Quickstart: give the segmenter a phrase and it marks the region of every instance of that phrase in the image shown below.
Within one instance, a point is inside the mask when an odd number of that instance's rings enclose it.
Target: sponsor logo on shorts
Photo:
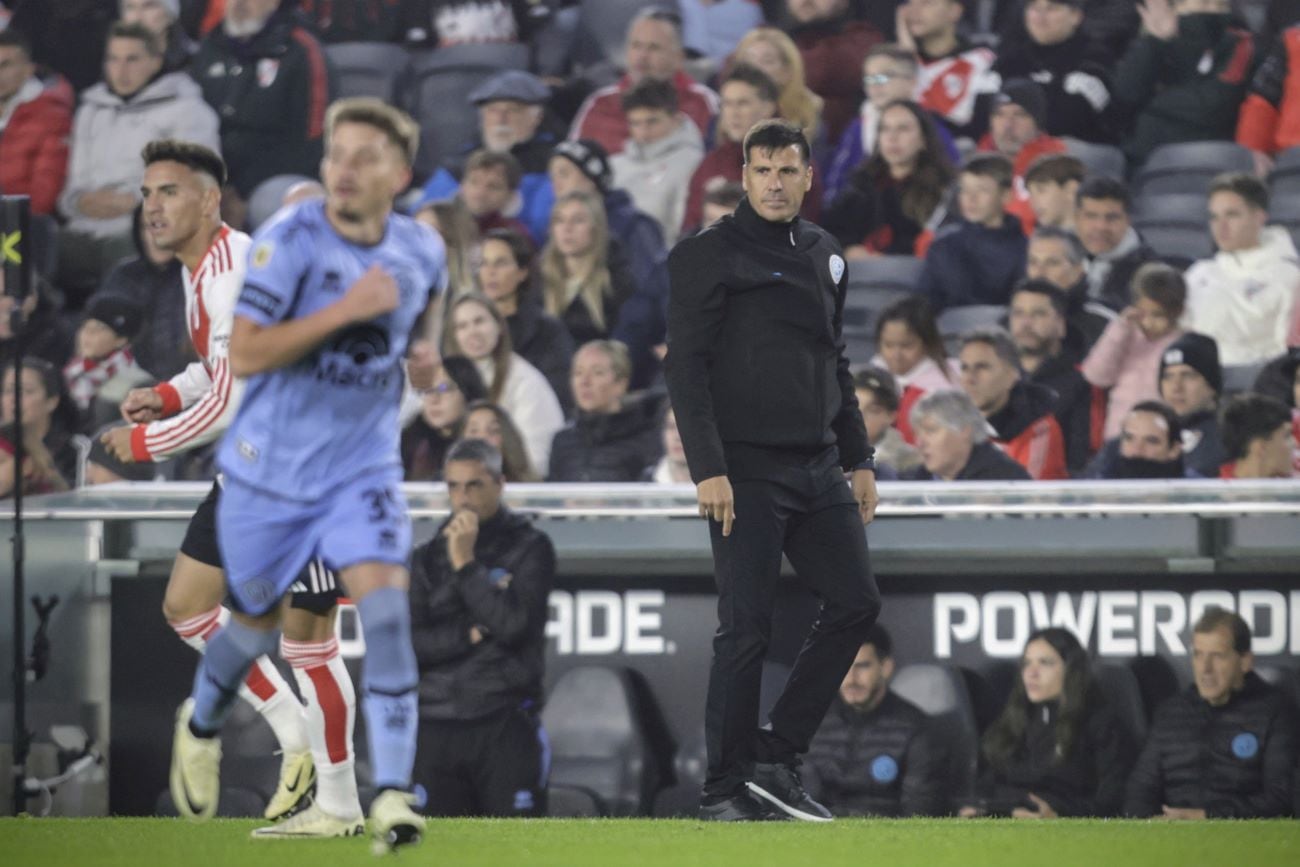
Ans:
[[[276,586],[271,580],[264,578],[255,578],[243,582],[240,586],[240,595],[253,604],[260,606],[268,604],[276,598]]]

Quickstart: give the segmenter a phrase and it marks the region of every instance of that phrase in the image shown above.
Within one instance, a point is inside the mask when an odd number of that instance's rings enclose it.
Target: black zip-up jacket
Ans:
[[[954,477],[953,481],[1001,481],[1006,480],[1027,481],[1032,478],[1025,468],[988,441],[974,446],[966,464],[958,474]],[[929,471],[921,464],[911,470],[900,474],[900,481],[936,481],[940,479]]]
[[[872,713],[862,714],[838,699],[833,704],[811,744],[806,760],[820,782],[820,800],[838,816],[918,816],[941,815],[949,812],[946,778],[948,772],[946,748],[932,735],[926,715],[919,708],[890,691]]]
[[[1164,702],[1157,711],[1144,748],[1130,776],[1124,806],[1125,815],[1144,818],[1162,814],[1162,806],[1205,809],[1209,818],[1256,818],[1286,816],[1291,812],[1297,749],[1296,716],[1286,697],[1252,672],[1247,674],[1243,688],[1221,707],[1212,707],[1200,697],[1194,685]]]
[[[815,454],[835,445],[842,468],[853,468],[873,455],[855,398],[841,327],[848,275],[840,245],[827,231],[798,217],[789,223],[766,222],[743,199],[734,213],[695,236],[680,241],[670,253],[669,351],[666,361],[666,382],[694,482],[728,474],[724,447],[742,445]]]
[[[520,297],[515,314],[506,317],[513,350],[538,369],[547,379],[566,413],[573,408],[573,400],[570,379],[570,369],[575,348],[572,336],[562,322],[545,312],[541,304],[529,297]]]
[[[1022,380],[1013,385],[1007,404],[1001,409],[986,418],[997,433],[999,439],[1006,442],[1016,439],[1043,416],[1055,413],[1058,400],[1057,394],[1048,386],[1026,380]]]
[[[1035,809],[1027,795],[1031,793],[1045,800],[1059,816],[1117,816],[1124,798],[1126,776],[1137,751],[1129,735],[1113,712],[1102,701],[1089,708],[1067,756],[1057,756],[1056,727],[1060,716],[1057,701],[1030,706],[1023,740],[1016,752],[1000,767],[984,761],[978,785],[981,804],[991,815],[1008,815],[1018,806]]]
[[[1054,136],[1070,136],[1092,142],[1115,144],[1118,138],[1109,110],[1111,99],[1110,68],[1114,65],[1105,47],[1094,42],[1081,29],[1065,41],[1051,45],[1040,45],[1029,38],[1000,50],[994,70],[1005,81],[1018,78],[1029,78],[1045,89],[1047,113],[1043,131]]]
[[[442,524],[432,540],[413,551],[410,593],[412,639],[420,671],[419,705],[422,720],[475,720],[527,704],[541,709],[544,666],[544,637],[548,596],[554,582],[556,560],[552,541],[527,519],[502,507],[496,515],[480,524],[474,560],[456,573],[450,568]],[[476,625],[486,634],[481,642],[472,645],[469,631]]]
[[[1072,477],[1082,473],[1092,455],[1092,387],[1082,375],[1073,361],[1060,354],[1044,360],[1034,372],[1028,375],[1028,382],[1044,386],[1056,394],[1055,415],[1064,437],[1067,465]]]
[[[659,400],[654,395],[628,401],[615,413],[590,413],[579,410],[573,420],[555,435],[550,456],[549,481],[574,482],[631,482],[639,480],[645,467],[656,462],[662,451],[661,427],[659,421]]]

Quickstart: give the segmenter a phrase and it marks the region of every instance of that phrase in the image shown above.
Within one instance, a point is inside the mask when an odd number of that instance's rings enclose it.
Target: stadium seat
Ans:
[[[951,353],[955,353],[960,338],[966,333],[974,329],[998,326],[1005,322],[1008,312],[1007,307],[1002,305],[965,305],[946,309],[937,316],[937,326]]]
[[[1144,196],[1135,203],[1132,223],[1141,230],[1147,226],[1174,226],[1204,229],[1208,223],[1207,207],[1209,202],[1204,194],[1181,193],[1170,193]]]
[[[434,172],[442,161],[459,153],[476,138],[478,124],[477,109],[464,98],[474,87],[505,69],[527,69],[530,52],[528,46],[517,44],[464,44],[419,53],[412,57],[405,96],[406,108],[421,126],[421,141],[414,168],[417,181],[422,181]]]
[[[1262,361],[1257,363],[1237,365],[1224,365],[1222,369],[1223,375],[1223,396],[1225,397],[1244,392],[1251,391],[1260,374],[1267,365],[1268,361]]]
[[[34,270],[39,274],[48,278],[54,275],[58,259],[58,223],[52,215],[31,214],[29,227]]]
[[[378,98],[392,104],[397,102],[399,83],[408,63],[408,54],[387,43],[348,42],[325,45],[325,53],[336,74],[337,84],[336,97],[370,96]]]
[[[248,218],[250,230],[255,230],[269,219],[281,208],[284,195],[295,184],[313,179],[301,175],[285,174],[271,177],[258,186],[250,197],[248,205]]]
[[[1277,155],[1274,167],[1268,178],[1272,202],[1275,206],[1286,200],[1293,201],[1300,197],[1300,146],[1282,152]]]
[[[978,732],[971,702],[961,673],[955,669],[933,664],[913,664],[900,667],[891,682],[891,688],[900,696],[914,704],[931,717],[938,740],[948,746],[951,772],[949,776],[951,803],[955,806],[965,801],[973,791],[978,757]]]
[[[1110,664],[1098,664],[1093,667],[1093,676],[1111,708],[1134,739],[1135,743],[1141,745],[1146,735],[1148,717],[1136,677],[1127,666]]]
[[[887,255],[862,259],[856,259],[848,262],[849,283],[850,289],[867,287],[881,289],[915,291],[920,279],[924,264],[923,260],[912,256]]]
[[[847,291],[842,320],[842,331],[846,346],[846,353],[850,362],[856,364],[868,362],[876,353],[875,331],[880,313],[897,301],[914,293],[910,290],[904,289],[879,288],[870,285],[860,286],[851,283]]]
[[[1068,153],[1083,162],[1088,176],[1102,176],[1122,181],[1126,177],[1127,171],[1126,159],[1122,151],[1116,146],[1088,142],[1069,137],[1062,137]]]
[[[1212,178],[1220,173],[1232,171],[1254,172],[1253,157],[1248,149],[1229,141],[1202,141],[1164,145],[1156,149],[1135,177],[1134,190],[1139,197],[1169,193],[1191,193],[1204,195]]]
[[[1295,670],[1280,666],[1256,665],[1253,669],[1261,678],[1287,696],[1296,710],[1300,712],[1300,675]]]
[[[705,732],[700,728],[692,738],[682,744],[674,757],[675,784],[663,789],[656,794],[652,814],[657,818],[693,818],[697,815],[702,787],[706,776],[707,766]]]
[[[644,0],[581,0],[575,61],[580,65],[592,65],[603,60],[621,66],[623,62],[624,46],[628,25],[637,14],[652,4]]]
[[[574,789],[593,797],[600,815],[613,816],[641,815],[650,812],[659,781],[659,765],[646,718],[629,670],[597,666],[580,666],[566,671],[554,685],[541,717],[552,749],[551,789]]]
[[[1142,238],[1156,253],[1161,259],[1180,267],[1185,267],[1195,261],[1213,256],[1215,249],[1215,245],[1207,227],[1175,226],[1165,226],[1157,225],[1139,228]]]

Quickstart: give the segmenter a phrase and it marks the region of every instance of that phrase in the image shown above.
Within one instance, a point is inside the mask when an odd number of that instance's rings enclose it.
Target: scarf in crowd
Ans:
[[[104,385],[120,373],[135,366],[135,360],[128,347],[122,347],[103,359],[75,358],[64,367],[64,378],[73,401],[82,412],[86,411]]]

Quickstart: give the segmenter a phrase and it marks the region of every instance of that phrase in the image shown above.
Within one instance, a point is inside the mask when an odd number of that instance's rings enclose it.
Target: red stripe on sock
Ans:
[[[325,725],[325,738],[330,762],[337,764],[347,760],[348,748],[346,737],[347,707],[341,692],[327,664],[305,669],[312,682],[316,692],[317,701],[323,713]]]
[[[214,627],[219,625],[220,613],[220,607],[211,611],[183,621],[172,621],[168,623],[178,635],[185,639],[202,634],[207,638],[206,634]]]
[[[276,688],[260,669],[259,664],[255,662],[248,672],[245,683],[257,698],[264,702],[272,699],[276,694]]]

